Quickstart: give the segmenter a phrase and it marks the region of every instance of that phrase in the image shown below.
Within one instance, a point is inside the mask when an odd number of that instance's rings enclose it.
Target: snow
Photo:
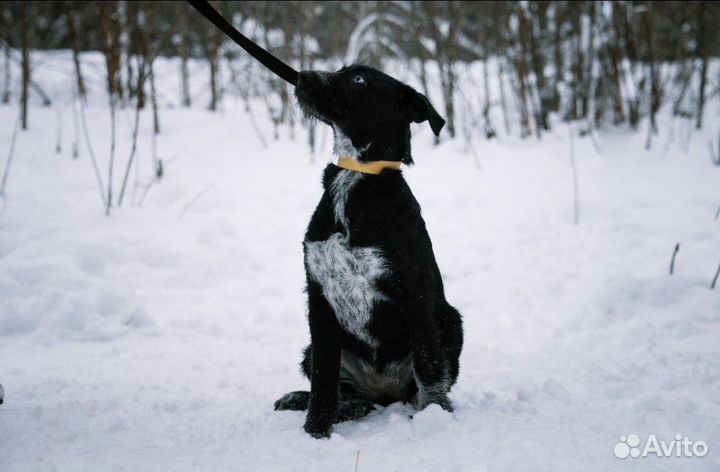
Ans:
[[[263,150],[242,107],[228,98],[224,112],[205,112],[200,105],[188,110],[163,106],[159,154],[167,163],[165,177],[150,189],[142,206],[126,204],[105,217],[85,147],[78,160],[71,159],[72,109],[64,102],[63,154],[55,155],[56,111],[32,104],[29,130],[19,134],[0,221],[0,380],[6,395],[0,410],[0,470],[148,470],[336,471],[357,470],[468,471],[499,470],[711,470],[720,467],[720,291],[708,289],[720,259],[720,222],[713,219],[720,202],[720,169],[710,164],[706,142],[718,131],[717,105],[709,106],[706,130],[694,134],[687,153],[677,140],[686,124],[663,115],[652,151],[644,151],[645,134],[613,129],[601,131],[599,154],[588,138],[575,137],[581,223],[573,226],[572,187],[567,126],[558,125],[541,140],[476,141],[481,169],[463,151],[462,139],[433,146],[429,129],[414,126],[414,165],[405,174],[423,209],[450,301],[464,314],[465,338],[459,381],[450,394],[456,410],[450,415],[434,405],[419,413],[400,403],[378,410],[362,420],[337,425],[330,440],[316,441],[303,432],[304,413],[272,411],[273,401],[291,390],[308,389],[297,367],[307,338],[301,242],[307,222],[321,194],[320,174],[331,153],[329,135],[313,162],[300,129],[295,141],[284,137]],[[621,436],[634,434],[672,441],[676,433],[709,443],[709,453],[703,458],[616,458],[612,453]],[[110,116],[97,90],[87,111],[94,147],[106,178]],[[120,175],[130,151],[133,110],[120,112],[116,176]],[[138,158],[143,182],[150,176],[151,114],[142,115]],[[16,106],[0,106],[0,163],[3,168],[16,114]],[[47,71],[48,59],[39,68],[39,82],[62,91],[64,77]],[[674,276],[668,275],[670,256],[680,242]]]

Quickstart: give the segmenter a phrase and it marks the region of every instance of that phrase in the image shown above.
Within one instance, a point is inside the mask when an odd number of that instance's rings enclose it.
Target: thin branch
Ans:
[[[85,114],[85,106],[82,100],[79,100],[80,106],[80,114],[83,131],[87,148],[93,167],[94,172],[97,180],[103,206],[107,205],[105,198],[104,186],[95,154],[92,147]]]
[[[680,248],[680,244],[678,243],[677,243],[674,249],[671,259],[669,271],[669,274],[672,275],[674,274],[674,269],[676,257],[678,253]]]
[[[78,114],[76,102],[77,97],[74,95],[72,101],[73,128],[72,156],[76,160],[79,156],[79,142],[80,140],[79,135]]]
[[[110,91],[110,102],[111,124],[111,132],[110,157],[108,171],[108,181],[106,205],[106,215],[110,215],[110,209],[112,205],[112,188],[113,174],[115,151],[116,119],[116,106],[117,102],[116,97],[112,91]]]
[[[716,153],[715,147],[713,141],[714,140],[708,140],[708,145],[711,162],[716,166],[720,166],[720,139],[718,142],[718,152]]]
[[[155,183],[159,181],[159,179],[157,178],[153,178],[149,183],[144,186],[143,190],[144,190],[139,200],[137,205],[138,207],[142,206],[147,195],[149,191]]]
[[[133,130],[131,151],[128,160],[118,200],[118,206],[121,206],[125,192],[131,168],[133,163],[137,148],[137,142],[140,117],[141,102],[138,96],[136,101],[134,126]],[[141,63],[137,82],[139,88],[144,84],[145,65],[144,59]]]
[[[592,143],[598,156],[601,156],[600,139],[597,130],[594,126],[590,128],[589,133],[591,140]]]
[[[250,101],[247,91],[239,84],[237,79],[239,75],[234,67],[232,59],[228,59],[227,64],[231,72],[231,76],[232,76],[230,84],[234,86],[236,90],[243,100],[245,111],[250,121],[254,131],[260,142],[263,149],[267,149],[268,145],[266,140],[262,133],[257,123]]]
[[[570,143],[570,164],[572,172],[573,182],[573,198],[574,224],[579,225],[579,188],[575,156],[574,141],[574,136],[571,123],[568,120],[568,127]]]
[[[131,205],[136,205],[137,199],[136,201],[137,191],[140,186],[140,155],[138,155],[136,160],[138,161],[134,164],[135,170],[135,174],[132,193],[131,196]]]
[[[162,160],[159,161],[159,167],[154,178],[150,182],[142,187],[144,191],[139,200],[137,206],[141,207],[149,191],[153,186],[156,183],[160,181],[165,166],[169,166],[176,158],[176,156],[169,159],[168,158],[166,165],[164,165]]]
[[[16,140],[21,121],[22,111],[20,110],[17,117],[14,127],[7,159],[2,179],[0,182],[0,198],[4,203],[5,197],[5,189],[6,187],[10,169],[14,154]]]
[[[211,190],[214,186],[213,184],[209,184],[200,192],[194,197],[187,202],[183,207],[178,217],[180,219],[182,219],[184,215],[192,204],[196,202]]]
[[[158,158],[157,153],[157,133],[153,132],[152,135],[152,155],[154,166],[155,171],[155,175],[158,180],[162,178],[164,174],[164,166],[162,160]]]
[[[121,188],[118,199],[118,206],[122,206],[123,199],[125,192],[129,176],[134,160],[136,154],[137,146],[137,141],[140,117],[140,107],[136,106],[133,132],[132,139],[132,144],[129,158],[126,167],[123,179]]]
[[[28,86],[34,90],[40,98],[44,107],[48,107],[52,105],[52,101],[48,95],[36,81],[31,78],[28,78]],[[6,48],[5,67],[8,68],[7,61],[11,60],[22,68],[23,64],[22,54],[19,58],[10,55],[11,48],[7,42],[0,38],[0,45]],[[30,64],[30,71],[37,69],[42,62],[38,60],[32,60],[33,64]],[[6,88],[3,98],[3,103],[7,103],[9,100],[9,88]],[[7,100],[5,100],[5,94],[7,94]]]
[[[718,279],[720,275],[720,264],[719,264],[710,288],[714,290],[714,289],[716,286]]]
[[[55,150],[56,154],[61,154],[62,150],[62,144],[63,124],[62,111],[59,104],[59,101],[56,101],[56,105],[55,108],[56,112],[57,128],[57,137]]]
[[[40,97],[42,101],[42,105],[45,107],[49,107],[52,105],[52,101],[44,90],[40,86],[37,82],[31,79],[29,81],[29,85]]]

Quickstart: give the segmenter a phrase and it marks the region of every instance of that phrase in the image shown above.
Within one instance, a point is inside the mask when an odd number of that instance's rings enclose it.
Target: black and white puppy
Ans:
[[[335,139],[334,151],[342,167],[330,163],[324,171],[323,184],[325,191],[309,223],[304,243],[311,344],[305,349],[301,369],[311,382],[311,391],[290,392],[275,402],[275,410],[308,410],[304,430],[315,437],[329,437],[332,424],[361,417],[373,410],[375,404],[386,405],[397,401],[410,402],[419,410],[433,403],[452,412],[448,392],[457,379],[463,338],[461,316],[445,299],[443,284],[420,208],[398,167],[413,162],[410,151],[410,123],[428,121],[437,136],[445,123],[423,94],[375,69],[355,64],[332,73],[308,71],[300,72],[295,94],[304,113],[333,127]]]

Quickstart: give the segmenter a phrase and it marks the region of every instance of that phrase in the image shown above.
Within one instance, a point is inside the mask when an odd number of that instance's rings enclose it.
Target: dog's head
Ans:
[[[352,65],[335,72],[303,71],[299,73],[295,94],[302,110],[307,117],[320,120],[333,127],[335,134],[335,153],[344,157],[355,157],[361,161],[384,160],[401,161],[408,164],[412,162],[410,151],[410,124],[428,121],[435,135],[439,134],[446,121],[436,112],[426,97],[407,85],[373,68],[360,65]]]

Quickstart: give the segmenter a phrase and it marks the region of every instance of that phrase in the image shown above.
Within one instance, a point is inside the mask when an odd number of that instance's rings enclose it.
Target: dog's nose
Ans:
[[[317,73],[312,71],[300,71],[298,77],[297,86],[304,86],[311,85],[315,84],[318,80]]]

